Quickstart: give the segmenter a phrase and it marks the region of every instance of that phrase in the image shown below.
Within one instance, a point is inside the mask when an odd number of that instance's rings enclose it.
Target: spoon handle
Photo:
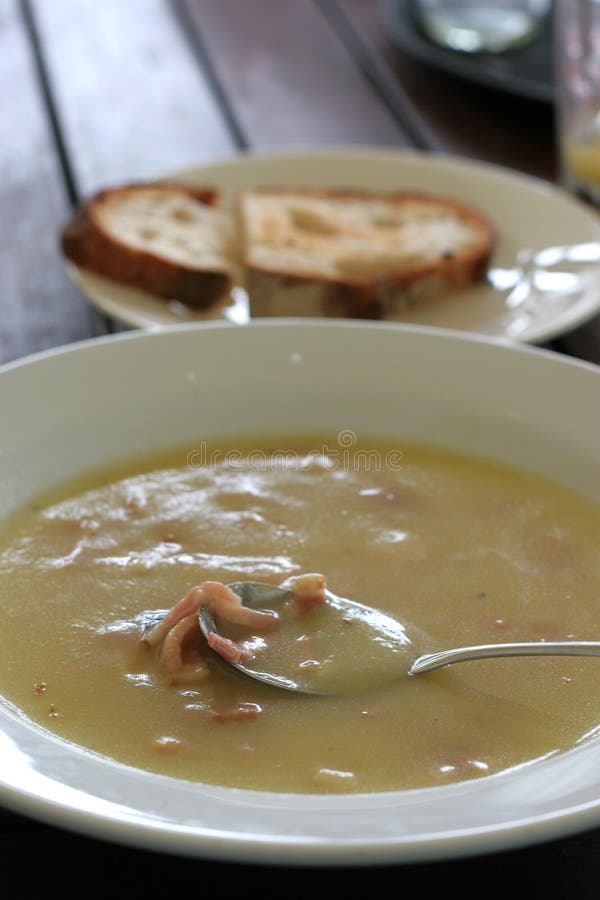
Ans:
[[[456,663],[485,658],[539,655],[581,655],[600,656],[600,641],[580,641],[546,642],[531,642],[480,645],[451,649],[420,656],[412,664],[408,670],[408,675],[419,674]]]

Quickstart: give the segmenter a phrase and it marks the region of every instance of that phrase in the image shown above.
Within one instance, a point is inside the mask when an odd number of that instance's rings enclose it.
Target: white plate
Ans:
[[[419,306],[402,314],[402,321],[473,332],[522,342],[543,343],[583,323],[600,310],[600,220],[583,204],[548,183],[495,166],[452,157],[409,152],[366,149],[336,149],[313,152],[293,152],[276,155],[242,155],[206,166],[161,176],[215,186],[223,192],[223,206],[231,208],[238,189],[258,184],[285,184],[348,187],[379,190],[416,189],[448,195],[479,207],[494,222],[499,236],[487,283]],[[153,327],[220,317],[241,325],[249,320],[248,307],[244,291],[237,290],[231,304],[201,314],[102,278],[69,264],[67,268],[77,287],[102,312],[130,327]]]
[[[131,332],[49,352],[0,369],[0,507],[3,517],[45,490],[88,469],[142,453],[179,446],[197,447],[199,440],[254,431],[311,433],[351,428],[358,434],[379,434],[453,447],[533,469],[600,500],[598,461],[600,457],[599,368],[535,348],[438,329],[346,321],[272,320],[237,328],[220,323]],[[0,698],[0,803],[47,822],[127,844],[207,858],[273,863],[352,865],[440,859],[526,845],[600,825],[600,736],[571,751],[507,772],[459,784],[400,792],[335,796],[281,794],[222,788],[155,775],[109,761],[58,739],[30,722]]]

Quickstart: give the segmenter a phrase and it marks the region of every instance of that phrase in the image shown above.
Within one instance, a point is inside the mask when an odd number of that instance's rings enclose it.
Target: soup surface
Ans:
[[[467,644],[527,640],[600,639],[600,512],[589,501],[542,479],[482,460],[418,446],[342,440],[338,438],[247,440],[242,451],[200,448],[94,475],[23,511],[3,532],[0,543],[0,692],[12,708],[60,737],[129,765],[185,779],[262,790],[302,792],[385,791],[441,784],[484,776],[568,749],[593,734],[600,724],[599,659],[569,657],[500,659],[471,662],[415,677],[404,674],[411,655]],[[324,572],[331,591],[391,615],[404,626],[411,652],[399,653],[397,677],[365,687],[352,682],[352,653],[335,654],[352,632],[342,624],[323,639],[323,609],[281,620],[272,633],[285,641],[285,653],[300,672],[343,659],[351,689],[335,696],[301,696],[258,684],[231,670],[195,635],[180,645],[185,664],[179,678],[141,637],[193,587],[208,580],[279,582],[304,572]],[[245,629],[244,635],[260,649],[260,637]]]

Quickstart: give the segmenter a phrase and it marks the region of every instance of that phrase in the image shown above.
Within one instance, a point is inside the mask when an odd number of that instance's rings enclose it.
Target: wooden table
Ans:
[[[0,0],[0,81],[3,91],[0,150],[0,362],[4,362],[47,348],[115,330],[115,324],[93,311],[66,278],[58,248],[57,235],[75,203],[102,185],[152,176],[238,151],[292,146],[357,144],[451,153],[502,164],[552,181],[557,177],[551,104],[517,98],[430,70],[395,47],[382,23],[379,0],[21,0]],[[76,836],[0,810],[0,843],[4,882],[16,875],[20,890],[32,889],[31,896],[65,896],[79,884],[85,890],[118,884],[118,894],[163,897],[181,888],[207,892],[206,878],[214,876],[212,896],[227,897],[267,890],[289,898],[335,891],[350,897],[381,890],[392,875],[388,890],[431,896],[454,890],[468,896],[502,896],[519,884],[541,897],[594,898],[600,895],[600,829],[549,844],[467,860],[346,871],[238,866],[169,857]],[[552,343],[555,350],[600,363],[600,323],[598,319]]]

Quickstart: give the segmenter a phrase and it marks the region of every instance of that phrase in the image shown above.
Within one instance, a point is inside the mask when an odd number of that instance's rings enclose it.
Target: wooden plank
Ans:
[[[2,116],[0,120],[0,245],[2,256],[0,268],[0,361],[4,362],[37,351],[93,335],[99,328],[98,321],[69,283],[61,263],[57,245],[58,231],[68,216],[69,207],[56,149],[48,123],[24,23],[15,0],[0,0],[0,81],[4,86]]]
[[[194,30],[201,54],[209,59],[232,111],[252,147],[363,144],[387,146],[408,146],[411,142],[392,114],[367,81],[317,6],[310,0],[254,0],[177,0],[176,4],[184,13],[190,28]]]
[[[553,113],[547,105],[502,94],[433,70],[410,58],[393,43],[383,21],[380,0],[323,0],[344,16],[371,52],[374,65],[378,67],[382,91],[396,80],[413,108],[424,118],[435,149],[500,164],[553,181],[556,176],[556,158]]]
[[[427,112],[416,107],[399,79],[370,39],[368,30],[356,26],[351,17],[335,0],[314,0],[330,25],[344,44],[360,69],[405,131],[415,149],[444,151],[444,146],[440,145],[438,135],[429,126]],[[370,11],[361,8],[361,14]]]
[[[235,143],[207,78],[202,74],[167,0],[51,0],[31,0],[43,47],[53,92],[77,189],[84,196],[105,185],[154,177],[177,168],[188,166],[233,151]]]

